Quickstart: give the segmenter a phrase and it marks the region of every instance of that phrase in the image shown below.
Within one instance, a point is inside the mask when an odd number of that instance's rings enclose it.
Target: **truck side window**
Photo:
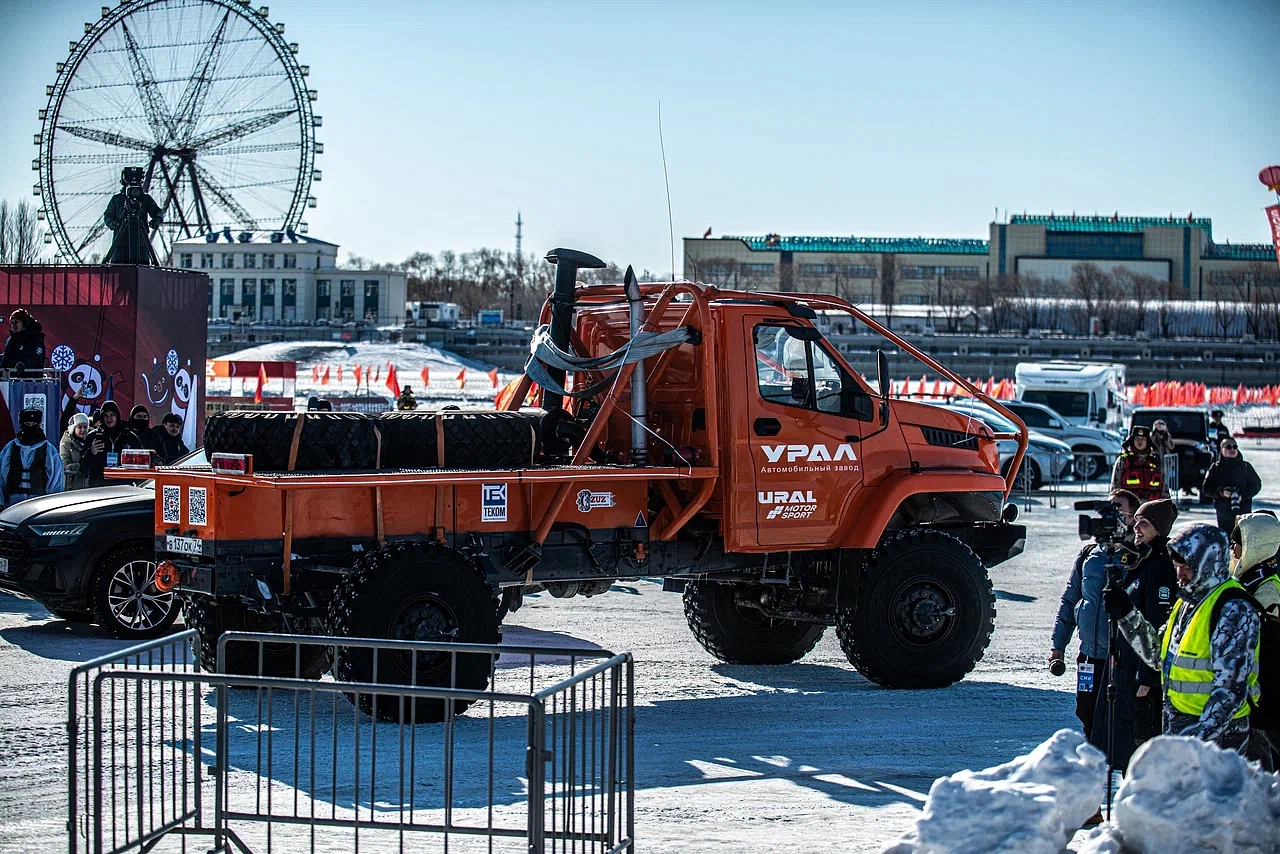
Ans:
[[[816,342],[802,340],[794,335],[787,326],[763,326],[757,326],[754,332],[758,386],[763,399],[773,403],[838,414],[842,412],[845,388],[858,389],[856,383],[846,376],[834,359]]]

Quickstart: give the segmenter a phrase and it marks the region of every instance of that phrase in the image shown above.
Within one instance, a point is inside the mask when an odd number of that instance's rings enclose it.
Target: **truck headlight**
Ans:
[[[49,546],[70,545],[88,528],[87,524],[58,524],[53,525],[31,526],[32,532],[41,537],[49,539]]]

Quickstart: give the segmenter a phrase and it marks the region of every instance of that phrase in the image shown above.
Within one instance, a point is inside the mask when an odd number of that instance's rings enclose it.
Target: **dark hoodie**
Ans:
[[[1164,705],[1165,734],[1184,735],[1215,742],[1224,749],[1237,749],[1248,739],[1249,718],[1234,719],[1234,715],[1247,696],[1249,674],[1255,663],[1255,653],[1261,630],[1260,615],[1252,604],[1242,599],[1231,599],[1222,605],[1219,619],[1211,634],[1210,662],[1215,674],[1212,689],[1203,712],[1198,718],[1175,710],[1166,697]],[[1174,643],[1181,640],[1196,606],[1210,593],[1229,578],[1228,561],[1230,557],[1227,534],[1212,526],[1197,522],[1184,527],[1168,541],[1168,552],[1184,561],[1192,571],[1191,583],[1178,589],[1177,597],[1185,602],[1177,615],[1171,638]],[[1139,658],[1167,678],[1173,657],[1172,653],[1163,662],[1160,655],[1164,626],[1156,628],[1136,608],[1118,621],[1120,631]]]
[[[118,465],[120,450],[126,448],[142,448],[142,444],[137,436],[120,417],[119,407],[115,402],[109,400],[103,404],[104,424],[86,435],[81,462],[82,473],[87,474],[89,487],[106,485],[104,470],[108,465]],[[109,412],[114,412],[117,418],[114,428],[107,428],[104,415]],[[95,444],[100,441],[102,445],[101,451],[94,453]]]
[[[134,406],[130,412],[128,426],[137,436],[141,437],[151,429],[149,410],[144,406],[140,404]]]
[[[1245,460],[1241,452],[1237,451],[1234,458],[1219,456],[1208,469],[1202,487],[1203,494],[1212,498],[1220,519],[1225,515],[1227,519],[1222,527],[1229,534],[1234,525],[1236,516],[1252,512],[1252,498],[1260,492],[1261,486],[1260,478],[1250,463]],[[1221,497],[1222,489],[1235,489],[1241,496],[1239,511],[1235,511],[1230,498]]]
[[[6,344],[3,355],[0,359],[0,369],[16,370],[20,363],[25,371],[37,371],[45,367],[45,335],[39,321],[32,319],[24,327],[22,331],[11,335]]]

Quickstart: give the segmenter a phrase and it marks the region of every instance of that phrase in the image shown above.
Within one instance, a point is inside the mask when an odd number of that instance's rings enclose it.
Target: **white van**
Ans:
[[[1019,363],[1015,368],[1015,395],[1016,399],[1048,406],[1073,424],[1117,428],[1123,425],[1128,411],[1125,380],[1125,366],[1118,364],[1105,364],[1056,360],[1045,363]]]

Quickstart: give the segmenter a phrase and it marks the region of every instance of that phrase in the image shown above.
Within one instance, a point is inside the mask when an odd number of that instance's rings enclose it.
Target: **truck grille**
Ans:
[[[978,450],[978,436],[962,432],[932,427],[921,427],[922,433],[927,443],[931,445],[958,448],[968,450]]]
[[[14,569],[25,568],[30,560],[30,546],[26,539],[13,529],[7,528],[0,528],[0,557],[6,558],[10,562],[11,573]]]

